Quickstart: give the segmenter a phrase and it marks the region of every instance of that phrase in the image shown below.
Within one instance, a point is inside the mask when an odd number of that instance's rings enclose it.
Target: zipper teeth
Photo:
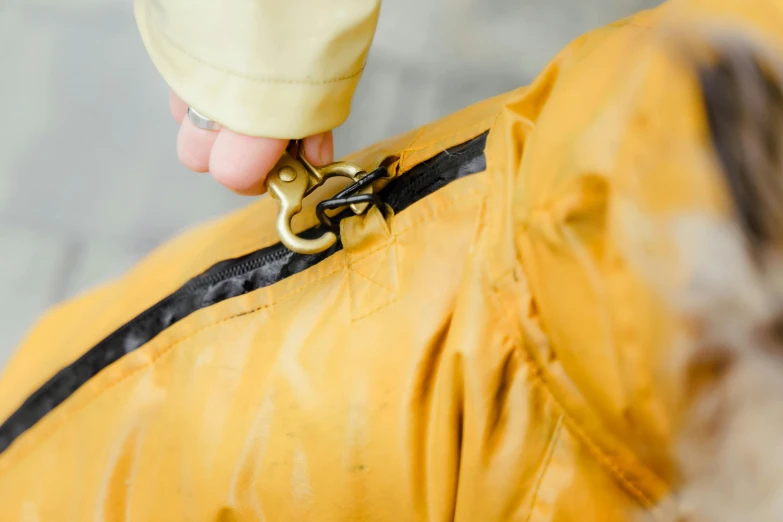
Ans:
[[[256,269],[269,262],[275,261],[289,255],[291,252],[281,245],[277,244],[267,248],[274,248],[274,250],[264,255],[227,268],[217,273],[198,280],[191,281],[191,284],[187,285],[188,290],[191,290],[215,284],[227,279],[241,275]]]
[[[179,290],[140,314],[137,318],[143,318],[155,313],[166,305],[178,295],[190,292],[214,285],[231,278],[246,274],[266,264],[284,258],[292,253],[282,245],[278,243],[267,248],[272,250],[265,254],[226,268],[214,274],[202,276],[192,280]],[[401,193],[417,192],[424,188],[437,183],[441,176],[431,176],[407,177],[403,176],[396,178],[400,183],[394,186],[388,187],[386,198],[391,199]],[[114,332],[111,337],[119,332]]]
[[[258,282],[258,288],[272,284],[309,268],[323,259],[324,255],[302,256],[291,252],[279,242],[241,257],[221,262],[225,267],[218,270],[216,265],[188,282],[114,331],[72,363],[58,372],[28,397],[22,405],[4,422],[0,423],[0,455],[19,437],[106,367],[150,341],[162,331],[193,312],[237,295],[230,287],[225,295],[206,296],[212,286],[230,278],[245,275],[279,259],[283,263],[271,278]],[[467,160],[472,161],[476,154],[483,154],[487,132],[469,142],[445,152],[447,157],[434,170],[425,170],[416,176],[406,173],[396,178],[380,193],[396,212],[401,211],[446,183],[482,171],[478,169],[460,172],[459,160],[454,166],[452,158],[462,156],[462,152],[469,151]],[[247,289],[243,283],[241,290],[246,293],[256,288],[251,284]],[[423,168],[430,162],[420,164]]]
[[[198,289],[211,286],[229,278],[244,274],[258,268],[264,264],[278,259],[284,257],[288,254],[287,250],[277,245],[273,245],[274,250],[262,256],[249,260],[228,268],[210,276],[193,280],[176,292],[168,296],[151,307],[147,309],[137,316],[136,320],[142,320],[168,305],[173,300],[178,296]],[[107,340],[116,336],[121,335],[122,328],[107,336]]]
[[[283,258],[289,254],[287,250],[277,245],[273,245],[274,250],[264,255],[227,268],[217,273],[199,280],[193,281],[190,289],[198,288],[215,284],[223,280],[243,274],[249,271],[254,270],[267,263],[273,261]]]
[[[258,268],[265,264],[282,258],[290,254],[286,248],[279,244],[267,247],[276,249],[262,256],[225,269],[217,273],[199,280],[192,281],[187,287],[190,290],[213,285],[227,279],[241,275]],[[390,189],[386,195],[387,199],[394,199],[395,193],[408,192],[417,192],[423,188],[437,183],[441,176],[427,176],[407,177],[404,175],[395,179],[400,181],[400,185],[389,187]],[[379,192],[383,195],[384,189]],[[404,184],[408,185],[406,188]]]

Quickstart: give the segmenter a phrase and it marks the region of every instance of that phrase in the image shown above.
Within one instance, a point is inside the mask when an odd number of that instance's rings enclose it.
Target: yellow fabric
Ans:
[[[362,72],[368,49],[374,36],[381,0],[134,0],[137,24],[146,48],[158,70],[170,87],[187,103],[206,116],[237,132],[248,135],[287,139],[301,138],[338,127],[348,117],[352,97]]]
[[[370,169],[392,152],[401,157],[392,170],[396,175],[488,129],[487,170],[452,183],[385,222],[377,211],[341,223],[345,250],[284,281],[196,312],[102,371],[0,454],[0,511],[8,520],[249,521],[411,520],[605,522],[658,519],[662,502],[677,480],[669,453],[678,423],[678,387],[672,371],[678,325],[648,281],[639,253],[666,249],[666,237],[646,233],[682,214],[723,215],[727,210],[693,75],[667,44],[667,26],[682,24],[688,27],[726,20],[779,46],[783,40],[783,7],[775,0],[673,0],[662,7],[585,35],[560,53],[534,83],[357,154],[352,160]],[[128,320],[216,262],[273,244],[275,203],[263,197],[244,210],[193,231],[162,247],[120,280],[52,311],[26,340],[0,380],[0,418],[5,418],[48,377]],[[300,227],[313,222],[311,202]]]

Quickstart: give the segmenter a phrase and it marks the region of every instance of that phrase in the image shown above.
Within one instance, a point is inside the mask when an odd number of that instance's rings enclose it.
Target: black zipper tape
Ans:
[[[315,265],[342,249],[340,238],[328,251],[312,255],[294,253],[279,243],[239,258],[222,261],[188,282],[179,289],[140,314],[104,339],[71,364],[61,370],[31,395],[0,427],[0,454],[4,451],[19,437],[106,367],[147,343],[164,330],[196,311],[234,297],[274,284]],[[382,201],[397,213],[453,181],[486,169],[484,150],[487,136],[486,132],[472,140],[447,150],[415,167],[409,172],[391,181],[380,193]],[[326,229],[319,226],[300,233],[301,238],[310,239],[320,237]]]

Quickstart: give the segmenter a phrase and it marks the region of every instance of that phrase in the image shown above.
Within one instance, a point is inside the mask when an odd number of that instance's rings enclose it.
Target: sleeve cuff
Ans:
[[[156,27],[146,2],[136,1],[135,6],[136,21],[145,47],[155,67],[172,90],[189,105],[208,118],[235,132],[249,136],[288,139],[299,139],[333,129],[344,123],[350,112],[352,98],[361,76],[362,71],[331,80],[307,82],[282,79],[244,76],[204,62],[180,47]]]

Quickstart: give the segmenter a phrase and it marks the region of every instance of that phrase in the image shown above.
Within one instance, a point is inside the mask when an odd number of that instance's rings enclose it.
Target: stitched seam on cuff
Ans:
[[[278,84],[317,85],[324,85],[352,80],[361,75],[365,68],[365,64],[357,71],[344,76],[323,80],[302,80],[290,78],[283,78],[256,76],[241,73],[234,71],[215,65],[204,60],[195,55],[180,45],[165,32],[160,27],[149,15],[148,22],[155,27],[156,32],[173,48],[187,57],[203,66],[220,73],[227,74],[250,81],[258,83]]]

